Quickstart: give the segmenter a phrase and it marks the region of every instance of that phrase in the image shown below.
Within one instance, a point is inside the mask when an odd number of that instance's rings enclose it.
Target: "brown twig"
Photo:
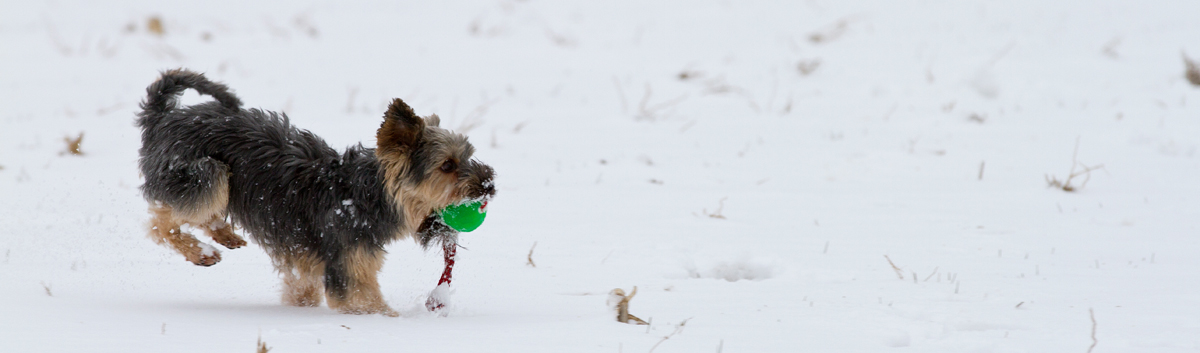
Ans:
[[[261,338],[261,333],[257,340],[256,349],[256,353],[268,353],[271,349],[271,348],[267,346],[265,342],[263,342]]]
[[[655,121],[665,117],[662,112],[679,104],[687,98],[687,94],[681,95],[675,98],[651,105],[652,91],[651,85],[648,82],[645,86],[645,93],[638,105],[638,112],[634,120],[643,121]]]
[[[475,128],[476,128],[483,124],[482,116],[486,115],[491,106],[500,101],[500,97],[489,100],[486,100],[471,111],[460,121],[460,126],[455,130],[458,132],[464,134]]]
[[[677,334],[681,333],[687,321],[692,318],[684,319],[680,324],[678,324],[673,332],[664,337],[652,347],[652,348],[648,351],[652,353],[662,342],[664,342],[673,336]]]
[[[723,214],[722,216],[723,202],[729,197],[724,197],[719,200],[719,204],[717,209],[712,213],[708,213],[706,209],[702,210],[702,213],[711,218],[718,219],[727,219]]]
[[[1104,165],[1087,166],[1082,163],[1077,161],[1077,156],[1079,144],[1079,137],[1077,137],[1072,159],[1072,165],[1068,176],[1065,180],[1061,181],[1056,177],[1048,175],[1045,176],[1048,186],[1049,187],[1059,188],[1067,192],[1073,192],[1080,188],[1084,187],[1090,179],[1090,173],[1095,170],[1102,169]],[[1085,177],[1081,184],[1077,187],[1071,184],[1073,179],[1081,176]],[[1076,172],[1076,167],[1082,167],[1082,170]]]
[[[814,72],[821,64],[821,59],[812,59],[810,60],[802,60],[798,62],[796,67],[801,76],[807,76]]]
[[[1195,86],[1200,87],[1200,64],[1198,64],[1194,61],[1187,57],[1186,53],[1183,53],[1183,60],[1185,64],[1185,77],[1191,84]]]
[[[66,153],[73,155],[83,155],[83,152],[81,150],[81,144],[84,134],[83,132],[80,132],[78,136],[74,138],[67,136],[66,135],[63,139],[67,145],[67,149]]]
[[[829,25],[810,34],[808,38],[811,43],[818,44],[825,43],[836,39],[842,36],[847,31],[849,23],[848,19],[842,19],[831,25]]]
[[[615,76],[613,76],[612,79],[615,89],[616,87],[617,94],[620,99],[622,111],[623,114],[628,111],[628,105],[622,85],[619,79]]]
[[[900,280],[904,280],[904,275],[901,269],[894,264],[887,255],[884,255],[885,258],[894,270]]]
[[[924,282],[928,282],[932,277],[938,273],[938,271],[939,267],[935,267],[935,268],[932,273],[923,280]]]
[[[536,268],[536,265],[532,259],[532,255],[534,250],[534,248],[536,248],[537,243],[535,240],[535,242],[531,248],[527,256],[527,265]]]
[[[621,288],[613,289],[610,293],[611,296],[620,298],[615,304],[617,312],[617,322],[640,325],[648,325],[647,322],[630,314],[628,309],[629,301],[637,294],[637,288],[635,285],[632,290],[627,296]]]

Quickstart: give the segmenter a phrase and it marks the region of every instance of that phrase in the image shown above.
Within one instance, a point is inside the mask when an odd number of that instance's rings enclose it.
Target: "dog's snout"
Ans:
[[[495,189],[494,184],[491,179],[489,179],[483,183],[483,188],[482,193],[486,196],[490,197],[495,195]]]
[[[471,176],[472,180],[470,190],[470,197],[476,198],[483,197],[491,197],[495,195],[494,176],[494,170],[489,166],[473,160],[469,162],[469,168],[471,172]]]

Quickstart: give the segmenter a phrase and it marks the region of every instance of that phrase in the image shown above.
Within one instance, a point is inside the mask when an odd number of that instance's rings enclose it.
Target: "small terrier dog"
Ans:
[[[158,243],[168,245],[196,265],[211,266],[222,260],[219,251],[180,229],[183,224],[204,230],[214,241],[232,250],[247,244],[226,220],[241,228],[266,251],[283,279],[283,303],[298,306],[319,306],[324,296],[329,307],[343,313],[398,315],[384,302],[377,279],[386,253],[384,244],[410,237],[427,249],[431,243],[441,243],[446,251],[447,268],[442,280],[447,283],[458,233],[441,222],[436,210],[470,199],[490,199],[495,193],[492,168],[473,158],[474,149],[465,136],[440,128],[436,114],[423,119],[399,98],[392,101],[376,134],[376,149],[352,146],[340,154],[311,132],[293,127],[286,115],[258,109],[241,109],[242,102],[223,84],[210,81],[198,73],[180,69],[167,71],[149,87],[136,123],[143,130],[139,166],[146,182],[140,187],[151,208],[150,237]],[[177,108],[177,98],[189,87],[216,101]]]

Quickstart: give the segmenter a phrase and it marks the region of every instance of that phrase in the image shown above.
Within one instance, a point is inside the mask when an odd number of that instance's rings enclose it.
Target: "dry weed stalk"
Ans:
[[[797,65],[797,69],[802,76],[807,76],[815,71],[821,64],[820,59],[813,59],[809,60],[804,60],[800,61]]]
[[[693,82],[702,89],[701,94],[710,95],[717,95],[734,94],[742,97],[756,113],[761,113],[763,109],[748,90],[730,83],[721,75],[701,80],[707,76],[704,72],[689,70],[684,70],[676,76],[680,81]],[[663,110],[674,106],[689,98],[687,93],[673,99],[665,101],[653,107],[646,108],[650,94],[649,86],[647,83],[647,94],[643,98],[641,112],[637,120],[653,120],[658,110]],[[819,58],[808,62],[803,61],[798,64],[798,69],[803,77],[819,66]],[[776,93],[772,92],[772,100]],[[789,106],[786,110],[790,110],[790,97]],[[768,102],[768,110],[770,105]]]
[[[64,136],[63,140],[67,144],[67,148],[66,153],[73,155],[83,155],[83,152],[81,150],[81,144],[84,134],[83,132],[80,132],[78,136],[72,139],[70,136]]]
[[[635,285],[631,292],[627,296],[622,288],[616,288],[610,292],[610,300],[616,300],[615,307],[617,311],[617,321],[623,323],[641,325],[648,325],[647,322],[633,315],[629,314],[628,309],[629,301],[637,294],[637,288]]]
[[[685,81],[692,79],[699,78],[703,76],[703,72],[686,70],[680,72],[677,76],[678,80]]]
[[[705,80],[702,83],[704,89],[703,94],[710,94],[720,95],[729,94],[735,94],[745,99],[747,103],[756,113],[760,113],[762,109],[749,91],[741,87],[728,83],[722,75],[711,79]]]
[[[623,114],[628,113],[628,105],[622,85],[619,79],[613,75],[612,80],[616,89],[618,97],[620,98],[621,106],[621,110]]]
[[[983,124],[985,123],[987,119],[987,115],[985,114],[976,113],[972,113],[968,116],[968,120],[979,124]]]
[[[691,318],[683,320],[680,324],[678,324],[673,332],[665,336],[650,349],[649,352],[653,352],[662,342],[664,342],[673,336],[682,332],[683,329],[686,324]]]
[[[729,197],[724,197],[719,200],[719,204],[717,209],[712,213],[708,213],[706,208],[702,210],[702,213],[710,218],[719,219],[727,219],[723,214],[722,216],[723,202]]]
[[[271,348],[267,346],[265,342],[263,342],[260,335],[257,341],[256,347],[256,353],[267,353],[269,352]]]
[[[887,260],[889,264],[896,273],[899,279],[902,280],[904,279],[904,275],[902,270],[897,266],[890,259],[887,255],[884,255],[885,259]]]
[[[1198,64],[1192,60],[1184,52],[1183,58],[1186,68],[1185,73],[1185,77],[1191,84],[1195,86],[1200,87],[1200,64]]]
[[[935,267],[935,268],[932,273],[923,280],[925,282],[927,282],[937,274],[938,272],[939,267]]]
[[[537,243],[535,240],[535,242],[532,246],[527,256],[527,265],[536,268],[536,265],[532,259],[532,255],[535,248],[536,248]]]
[[[811,33],[808,38],[811,43],[818,44],[825,43],[836,39],[842,36],[848,29],[849,22],[848,19],[842,19],[831,25]]]
[[[650,101],[653,95],[651,86],[648,82],[645,86],[645,93],[638,106],[638,112],[634,120],[643,121],[655,121],[665,117],[664,111],[677,105],[687,98],[687,94],[652,105]]]
[[[1096,338],[1096,331],[1097,323],[1094,316],[1094,310],[1091,308],[1089,308],[1089,314],[1092,324],[1091,334],[1092,344],[1089,348],[1087,352],[1091,353],[1093,349],[1094,349],[1098,342]]]
[[[483,124],[483,117],[493,105],[500,101],[499,97],[489,100],[484,97],[484,101],[477,106],[465,116],[461,119],[459,127],[455,130],[460,133],[465,134]]]
[[[1065,180],[1060,181],[1057,177],[1046,175],[1045,178],[1049,187],[1059,188],[1067,192],[1073,192],[1078,189],[1084,187],[1090,179],[1090,173],[1095,170],[1104,168],[1103,164],[1092,166],[1087,166],[1077,161],[1077,155],[1079,144],[1079,138],[1077,137],[1072,159],[1072,165],[1069,174]],[[1073,179],[1081,176],[1085,177],[1078,187],[1073,186],[1071,183]],[[1076,171],[1076,167],[1082,167],[1082,170]]]

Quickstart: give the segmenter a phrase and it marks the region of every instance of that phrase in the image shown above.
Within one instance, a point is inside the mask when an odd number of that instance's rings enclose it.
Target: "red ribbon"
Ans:
[[[457,244],[453,242],[445,242],[443,245],[445,264],[445,269],[438,283],[439,286],[444,283],[449,284],[452,279],[452,271],[454,266],[457,246]]]
[[[452,279],[452,272],[455,260],[457,246],[456,242],[443,242],[443,248],[445,263],[445,269],[438,283],[438,287],[444,284],[449,285]],[[427,310],[436,311],[445,307],[445,303],[443,303],[438,300],[431,294],[426,303]]]

